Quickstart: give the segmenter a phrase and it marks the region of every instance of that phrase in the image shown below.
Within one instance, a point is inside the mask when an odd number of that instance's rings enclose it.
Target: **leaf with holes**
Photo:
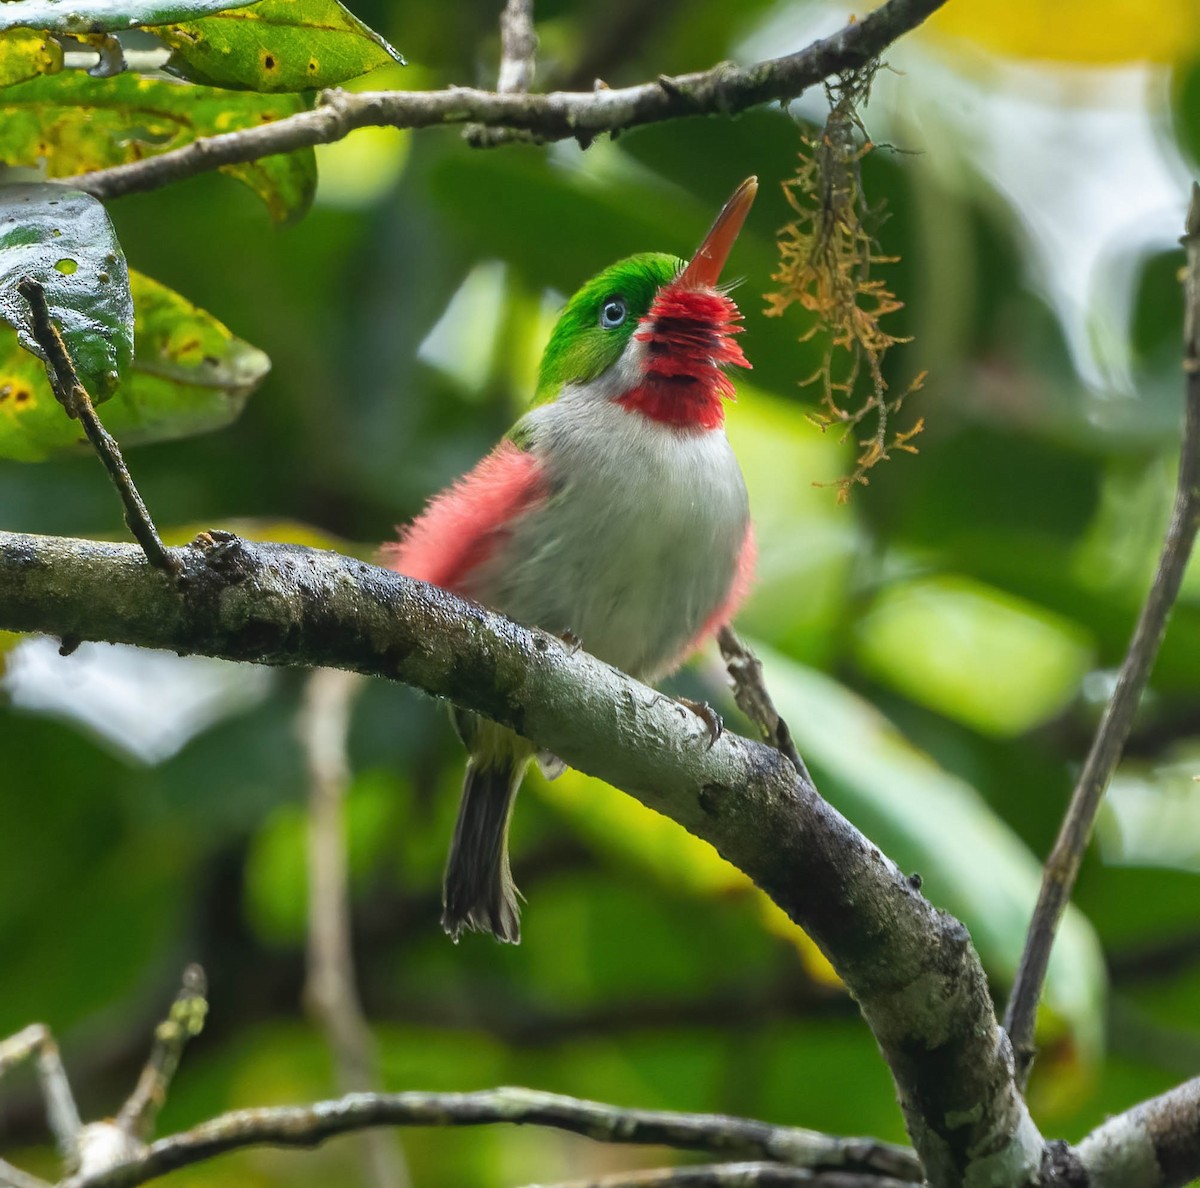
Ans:
[[[167,69],[193,81],[209,85],[262,92],[300,91],[336,85],[403,58],[382,38],[335,0],[261,0],[251,6],[233,9],[192,22],[175,24],[154,30],[173,50]]]
[[[106,79],[91,78],[81,71],[51,78],[38,78],[0,90],[0,163],[16,166],[44,166],[49,177],[63,177],[134,161],[174,149],[200,137],[269,123],[307,108],[304,97],[238,94],[161,79],[140,78],[128,74]],[[250,187],[266,203],[273,218],[280,222],[300,216],[309,206],[316,184],[315,158],[311,148],[222,169]]]
[[[196,19],[241,4],[244,0],[170,0],[166,2],[127,0],[11,0],[0,5],[0,30],[25,29],[70,34],[83,34],[122,31],[141,26],[154,26]]]
[[[97,402],[111,395],[129,362],[133,348],[133,310],[125,259],[103,205],[90,195],[46,183],[0,187],[0,316],[15,332],[13,340],[40,359],[45,356],[33,337],[29,306],[17,289],[22,279],[31,278],[43,287],[52,318],[58,324],[82,382]],[[8,399],[18,405],[33,397],[21,386],[9,393]],[[32,368],[45,379],[40,362]],[[66,419],[51,397],[53,411]]]
[[[215,430],[233,421],[271,366],[267,355],[233,335],[222,323],[175,292],[148,277],[132,271],[130,278],[135,314],[136,350],[119,389],[104,406],[101,419],[122,445],[168,440]],[[23,461],[39,461],[81,444],[81,430],[54,401],[41,364],[18,346],[15,333],[0,326],[0,456]]]

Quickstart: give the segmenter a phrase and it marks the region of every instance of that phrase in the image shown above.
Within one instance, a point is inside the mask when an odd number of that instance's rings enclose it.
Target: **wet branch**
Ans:
[[[1014,1047],[1019,1082],[1023,1087],[1035,1057],[1034,1037],[1036,1014],[1056,931],[1071,896],[1101,801],[1128,737],[1166,629],[1200,525],[1200,185],[1194,184],[1183,244],[1186,248],[1184,362],[1186,385],[1185,423],[1174,506],[1154,577],[1109,702],[1103,714],[1052,851],[1046,861],[1041,888],[1005,1018],[1005,1026]]]

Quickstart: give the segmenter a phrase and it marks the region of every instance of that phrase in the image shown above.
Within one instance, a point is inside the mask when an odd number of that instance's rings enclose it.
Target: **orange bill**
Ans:
[[[722,209],[702,243],[676,283],[687,288],[715,287],[722,270],[756,195],[758,186],[757,177],[751,176],[741,183]]]

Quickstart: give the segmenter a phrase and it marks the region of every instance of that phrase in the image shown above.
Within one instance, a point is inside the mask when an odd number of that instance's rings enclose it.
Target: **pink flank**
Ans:
[[[398,541],[382,547],[381,562],[399,573],[457,592],[463,592],[471,572],[490,557],[505,540],[511,521],[545,496],[547,489],[538,464],[532,455],[506,440],[480,461],[472,471],[430,501],[425,510],[402,532]]]
[[[757,549],[753,525],[749,525],[741,548],[732,582],[726,600],[713,612],[677,660],[681,663],[722,627],[731,622],[747,596],[753,583]]]

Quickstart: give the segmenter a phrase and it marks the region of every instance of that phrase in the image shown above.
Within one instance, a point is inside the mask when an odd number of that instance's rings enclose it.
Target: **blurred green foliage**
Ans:
[[[1169,503],[1179,410],[1177,253],[1148,252],[1135,269],[1128,330],[1136,398],[1082,382],[1049,299],[1029,282],[1028,237],[995,183],[909,130],[924,154],[875,151],[862,162],[867,193],[891,212],[881,232],[891,287],[906,303],[891,330],[917,339],[888,355],[890,384],[931,372],[909,410],[927,420],[918,455],[879,465],[845,507],[832,489],[856,451],[808,419],[821,343],[797,343],[805,324],[761,314],[801,136],[791,113],[761,110],[734,120],[691,118],[594,144],[472,151],[453,132],[364,133],[318,152],[320,187],[305,219],[276,227],[250,192],[212,175],[110,205],[130,265],[212,312],[202,333],[267,352],[273,370],[236,422],[220,432],[129,450],[131,468],[165,535],[256,520],[266,534],[369,551],[495,442],[530,396],[539,350],[559,301],[596,270],[635,250],[691,251],[734,182],[756,172],[764,185],[734,257],[752,372],[728,423],[751,489],[761,553],[758,583],[739,625],[765,648],[767,675],[825,794],[970,926],[1001,998],[1015,965],[1038,873],[1148,580]],[[523,793],[512,834],[516,879],[529,900],[518,950],[473,937],[453,947],[437,927],[440,872],[456,806],[463,757],[441,706],[382,682],[367,687],[353,717],[348,822],[359,978],[389,1087],[461,1090],[511,1082],[643,1106],[730,1111],[835,1131],[904,1137],[892,1086],[869,1033],[815,951],[710,851],[620,795],[573,774]],[[57,1030],[87,1113],[110,1114],[128,1089],[186,960],[208,969],[213,1009],[168,1101],[162,1128],[183,1127],[227,1108],[332,1096],[336,1085],[322,1038],[301,1011],[305,924],[304,771],[295,725],[303,674],[282,673],[261,690],[177,719],[174,742],[148,763],[119,742],[117,702],[135,699],[136,676],[89,694],[94,714],[29,709],[14,675],[0,721],[0,1035],[40,1019]],[[1200,577],[1190,575],[1133,741],[1122,793],[1087,864],[1053,973],[1032,1100],[1047,1133],[1069,1136],[1200,1069],[1200,861],[1153,844],[1155,821],[1200,834],[1200,797],[1183,777],[1200,723]],[[618,85],[730,58],[772,5],[539,3],[540,86]],[[653,1161],[551,1134],[497,1128],[403,1135],[416,1184],[487,1186],[576,1176]],[[497,6],[476,0],[397,6],[364,0],[354,14],[405,49],[414,66],[382,70],[354,85],[433,87],[494,79]],[[0,527],[72,535],[120,533],[118,506],[93,458],[0,464]],[[359,1176],[351,1149],[338,1142],[316,1153],[252,1152],[178,1174],[181,1185],[352,1184]],[[30,1078],[0,1083],[0,1147],[8,1157],[52,1167]],[[1197,68],[1180,68],[1171,99],[1179,146],[1196,154]],[[716,659],[704,655],[670,686],[695,697],[726,698]],[[28,87],[92,88],[80,75],[41,78],[0,93],[0,107]],[[140,692],[149,718],[176,695],[165,683]],[[232,108],[285,101],[201,91]],[[301,185],[275,209],[297,212],[313,174]],[[22,652],[3,640],[0,657],[19,676]]]

